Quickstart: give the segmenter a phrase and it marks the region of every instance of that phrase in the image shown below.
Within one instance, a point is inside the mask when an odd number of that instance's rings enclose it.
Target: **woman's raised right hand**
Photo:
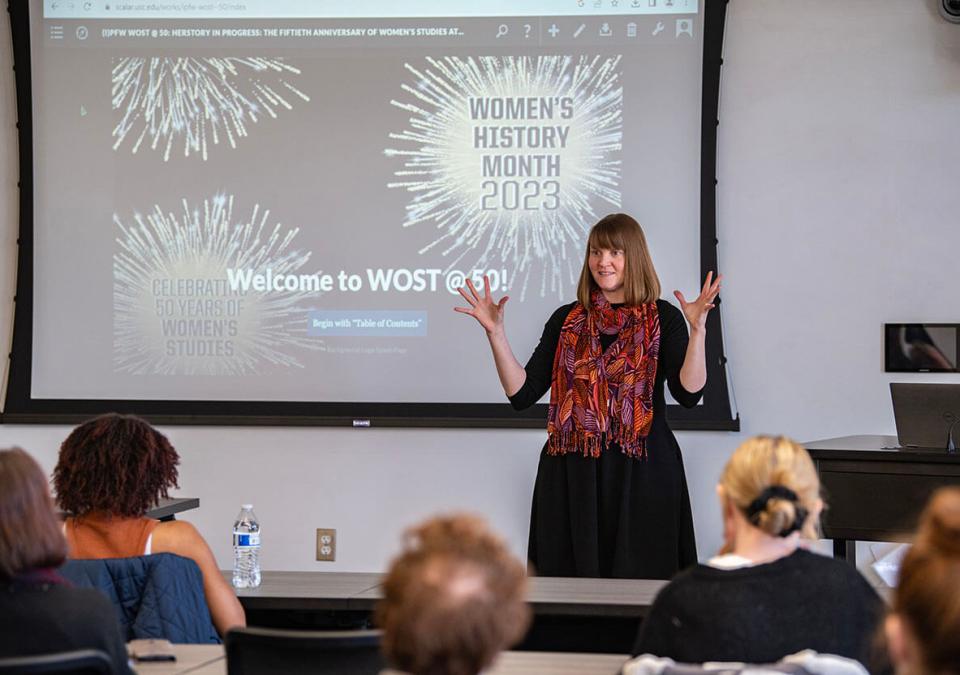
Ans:
[[[510,297],[504,295],[496,304],[491,296],[489,278],[484,274],[484,292],[481,296],[470,279],[466,279],[466,287],[459,287],[459,292],[471,307],[454,307],[455,311],[472,316],[481,324],[488,334],[503,330],[504,316],[504,306]]]

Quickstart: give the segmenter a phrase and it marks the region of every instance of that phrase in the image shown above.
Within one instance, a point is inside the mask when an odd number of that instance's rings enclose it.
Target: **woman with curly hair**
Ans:
[[[106,414],[88,421],[76,428],[62,444],[53,479],[60,508],[72,515],[64,520],[70,558],[109,558],[138,556],[164,552],[176,554],[194,560],[201,570],[205,594],[214,624],[221,635],[231,628],[246,625],[244,612],[232,589],[222,576],[210,547],[192,524],[182,521],[163,522],[145,517],[145,513],[173,488],[177,487],[179,456],[166,437],[144,420],[130,415]]]
[[[38,464],[23,449],[0,449],[0,619],[0,658],[32,656],[84,649],[95,649],[104,652],[110,659],[115,673],[129,673],[125,646],[114,608],[107,599],[95,590],[74,588],[56,572],[66,557],[67,546],[60,528],[45,476]]]

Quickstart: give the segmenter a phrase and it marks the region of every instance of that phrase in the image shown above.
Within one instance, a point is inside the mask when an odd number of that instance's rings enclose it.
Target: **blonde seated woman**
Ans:
[[[941,488],[933,497],[922,515],[915,543],[903,559],[893,602],[893,610],[886,622],[886,633],[892,659],[900,675],[960,675],[960,487]]]
[[[724,523],[724,547],[721,554],[678,575],[658,595],[648,617],[643,621],[633,653],[667,657],[682,663],[724,662],[773,663],[784,657],[805,650],[848,657],[871,668],[873,639],[884,611],[879,596],[851,564],[809,552],[805,546],[817,537],[822,506],[818,476],[811,458],[801,446],[784,437],[755,437],[742,444],[728,461],[718,487]]]
[[[223,636],[230,628],[245,626],[245,613],[231,587],[222,576],[210,547],[193,525],[184,521],[163,522],[145,517],[145,513],[162,497],[167,497],[169,488],[177,486],[179,457],[167,438],[144,420],[130,415],[106,414],[88,421],[76,428],[62,444],[54,476],[54,485],[60,509],[72,515],[65,520],[64,528],[71,558],[92,559],[130,557],[166,552],[189,558],[196,562],[202,574],[205,596],[215,628]]]

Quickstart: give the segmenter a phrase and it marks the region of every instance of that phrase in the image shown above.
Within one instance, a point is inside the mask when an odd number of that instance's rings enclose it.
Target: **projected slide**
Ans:
[[[249,57],[206,58],[124,57],[118,58],[112,74],[112,104],[120,119],[113,131],[115,151],[126,143],[135,154],[142,145],[162,152],[165,162],[175,148],[188,158],[192,154],[208,159],[208,144],[217,145],[222,142],[236,148],[238,139],[248,134],[248,127],[264,117],[277,118],[279,110],[290,109],[295,100],[310,101],[309,96],[282,77],[300,74],[299,70],[280,59]],[[264,82],[270,75],[274,76],[275,84]]]
[[[322,349],[322,340],[309,339],[305,322],[306,304],[320,287],[312,275],[297,275],[310,258],[310,253],[294,248],[298,230],[269,224],[270,211],[255,204],[245,216],[234,216],[234,196],[218,194],[196,206],[183,201],[178,215],[155,205],[148,215],[136,214],[126,225],[116,216],[115,221],[121,231],[114,260],[114,360],[116,372],[136,374],[241,374],[258,372],[261,363],[302,366],[296,355],[300,349]]]
[[[33,398],[216,401],[503,403],[504,399],[481,328],[451,308],[462,303],[457,288],[487,276],[496,297],[507,293],[507,332],[521,361],[532,351],[551,312],[574,299],[588,228],[607,212],[628,211],[644,224],[667,298],[674,287],[693,295],[699,285],[699,190],[702,9],[695,0],[653,3],[517,2],[493,15],[469,2],[354,2],[332,13],[326,3],[281,0],[210,5],[129,2],[48,3],[33,16],[34,164],[34,273],[32,391]]]
[[[406,131],[391,135],[409,149],[388,149],[386,154],[404,158],[404,168],[390,186],[406,189],[411,195],[404,226],[432,221],[442,232],[424,250],[437,247],[453,257],[452,265],[465,261],[471,268],[512,267],[504,285],[525,300],[533,268],[539,273],[532,290],[541,296],[554,295],[568,283],[572,267],[579,266],[583,224],[596,216],[592,204],[605,201],[613,211],[621,207],[622,91],[617,57],[554,55],[535,57],[504,57],[427,59],[426,67],[404,64],[414,82],[402,85],[408,100],[390,102],[411,115]],[[574,266],[567,259],[567,250],[574,255]]]

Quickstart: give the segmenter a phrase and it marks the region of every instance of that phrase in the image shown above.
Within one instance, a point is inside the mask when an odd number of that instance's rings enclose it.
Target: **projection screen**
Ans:
[[[627,212],[643,224],[667,299],[674,288],[694,297],[706,270],[716,268],[713,176],[722,4],[697,0],[380,1],[240,0],[232,2],[34,0],[12,11],[21,127],[22,219],[14,352],[5,416],[29,420],[126,409],[169,421],[537,426],[543,423],[545,404],[518,416],[507,406],[482,329],[470,318],[454,312],[464,281],[488,278],[494,296],[509,295],[506,330],[517,355],[524,362],[552,311],[574,299],[588,227],[609,212]],[[691,412],[670,407],[677,428],[729,428],[737,422],[730,408],[718,310],[709,324],[710,383],[704,403]]]

